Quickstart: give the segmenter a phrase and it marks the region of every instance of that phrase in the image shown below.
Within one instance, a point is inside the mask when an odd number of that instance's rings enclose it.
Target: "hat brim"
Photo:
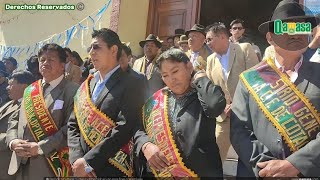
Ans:
[[[186,40],[184,41],[178,41],[178,44],[188,44],[188,41]]]
[[[202,34],[206,37],[206,33],[202,31],[194,30],[188,30],[190,31],[186,31],[185,34],[188,38],[189,33],[192,32],[198,32]]]
[[[312,28],[316,27],[318,25],[319,21],[319,19],[313,16],[295,16],[293,17],[292,17],[281,19],[281,21],[291,20],[295,20],[300,19],[305,20],[305,22],[310,22],[312,26]],[[273,34],[274,30],[274,26],[273,25],[274,21],[269,21],[265,22],[260,25],[259,25],[258,29],[260,33],[265,34],[268,32],[272,32]]]
[[[163,47],[162,46],[161,42],[154,40],[143,40],[145,41],[140,41],[139,44],[141,48],[144,48],[145,43],[150,41],[154,42],[157,46],[159,48]]]

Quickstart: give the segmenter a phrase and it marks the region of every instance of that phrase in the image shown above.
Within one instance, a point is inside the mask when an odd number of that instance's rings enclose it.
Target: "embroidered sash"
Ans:
[[[38,142],[56,133],[58,129],[46,106],[41,86],[41,80],[38,80],[26,88],[24,92],[24,106],[28,123],[27,123],[34,138]],[[69,162],[69,151],[68,147],[66,147],[56,152],[55,152],[47,159],[56,177],[67,177],[71,176],[71,166]]]
[[[240,75],[240,79],[241,79],[251,95],[252,95],[262,111],[277,129],[289,147],[292,152],[294,152],[298,150],[315,138],[320,129],[320,115],[306,97],[296,87],[285,74],[278,70],[272,59],[268,59],[260,64],[260,65],[245,72]]]
[[[191,170],[185,166],[183,162],[172,135],[172,133],[169,122],[168,109],[168,93],[163,94],[162,90],[160,90],[147,100],[147,101],[143,107],[143,121],[145,130],[148,135],[149,139],[153,144],[157,145],[167,158],[173,165],[170,166],[159,172],[152,168],[151,167],[153,174],[157,177],[197,177],[197,175]]]
[[[103,140],[109,132],[115,125],[114,121],[102,112],[95,107],[90,98],[89,85],[90,81],[93,77],[91,74],[82,84],[78,90],[74,98],[74,111],[76,116],[80,131],[84,138],[87,144],[92,148]],[[132,155],[133,143],[131,139],[128,144],[124,145],[115,155],[114,157],[108,159],[108,162],[114,166],[125,174],[129,177],[133,177],[133,163],[131,155]]]

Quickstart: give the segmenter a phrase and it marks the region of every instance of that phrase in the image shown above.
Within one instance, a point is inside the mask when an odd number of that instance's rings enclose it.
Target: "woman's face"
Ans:
[[[189,62],[186,64],[182,62],[178,62],[170,60],[171,59],[165,59],[161,64],[160,70],[161,72],[162,78],[164,82],[175,95],[180,96],[186,93],[190,88],[191,74],[193,70],[192,64]]]

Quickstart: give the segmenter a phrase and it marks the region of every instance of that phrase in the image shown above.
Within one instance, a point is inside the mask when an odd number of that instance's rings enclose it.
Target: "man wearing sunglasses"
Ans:
[[[230,32],[232,36],[230,36],[229,41],[235,43],[250,43],[255,51],[256,55],[257,54],[259,61],[261,61],[261,53],[260,48],[256,45],[248,38],[244,36],[245,29],[244,25],[244,21],[241,19],[234,19],[230,24]]]

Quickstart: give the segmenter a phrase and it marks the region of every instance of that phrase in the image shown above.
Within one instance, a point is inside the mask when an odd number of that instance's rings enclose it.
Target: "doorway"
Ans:
[[[215,22],[223,22],[229,30],[231,21],[237,18],[243,19],[245,23],[244,25],[246,29],[245,32],[245,36],[249,37],[255,44],[259,46],[262,54],[264,53],[265,48],[269,45],[265,39],[265,35],[261,34],[258,30],[258,26],[262,23],[269,20],[272,15],[272,13],[275,8],[280,1],[281,0],[274,0],[270,1],[262,0],[215,0],[201,0],[200,13],[200,24],[207,26]]]

